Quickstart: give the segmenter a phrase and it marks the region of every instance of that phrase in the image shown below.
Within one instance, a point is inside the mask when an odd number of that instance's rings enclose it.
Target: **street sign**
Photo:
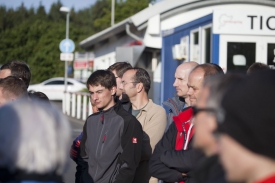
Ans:
[[[74,51],[75,47],[75,46],[74,42],[70,39],[65,39],[61,41],[59,47],[61,52],[64,53],[72,53]]]
[[[72,53],[61,53],[60,56],[60,60],[63,61],[73,61],[74,59],[74,54]]]
[[[75,59],[74,62],[74,69],[76,70],[81,69],[79,70],[84,69],[92,69],[93,67],[94,61],[93,60],[87,61],[80,61]]]

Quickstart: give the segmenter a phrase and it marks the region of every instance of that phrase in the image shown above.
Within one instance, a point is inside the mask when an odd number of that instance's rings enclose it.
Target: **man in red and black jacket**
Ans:
[[[165,182],[175,182],[194,183],[197,181],[191,177],[190,174],[194,169],[199,162],[204,156],[202,152],[196,149],[192,148],[192,138],[194,133],[194,129],[192,121],[193,113],[192,107],[188,107],[183,110],[178,116],[173,117],[173,122],[168,129],[162,138],[156,146],[152,156],[149,163],[149,167],[151,175]],[[218,66],[214,64],[203,64],[195,67],[191,72],[188,79],[188,94],[191,106],[195,106],[202,87],[204,79],[208,76],[223,73],[222,69]]]

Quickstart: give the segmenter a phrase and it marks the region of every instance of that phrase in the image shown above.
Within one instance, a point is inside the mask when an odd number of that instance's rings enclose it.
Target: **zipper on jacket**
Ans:
[[[103,125],[104,123],[104,115],[103,110],[101,113],[100,120]]]
[[[95,154],[96,159],[100,158],[98,156],[98,149],[101,141],[102,133],[104,129],[105,124],[104,121],[104,115],[103,111],[99,112],[101,113],[100,119],[101,125],[102,123],[102,128],[100,134],[100,135],[97,146],[96,151],[96,156]],[[98,170],[98,161],[97,163],[95,175],[94,177],[96,178]]]
[[[107,133],[106,131],[102,139],[102,144],[100,154],[101,157],[102,155],[102,154],[105,142],[107,138]]]
[[[186,142],[187,135],[186,130],[184,127],[184,124],[182,124],[183,131],[184,135],[184,141],[183,148]]]

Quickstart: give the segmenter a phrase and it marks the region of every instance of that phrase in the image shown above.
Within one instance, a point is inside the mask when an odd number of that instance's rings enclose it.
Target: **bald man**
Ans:
[[[192,70],[188,78],[188,87],[187,94],[189,97],[191,106],[186,108],[176,116],[173,117],[173,121],[164,135],[161,139],[156,146],[152,156],[149,163],[149,168],[151,175],[157,178],[166,182],[176,182],[183,183],[181,182],[196,183],[197,181],[189,175],[194,171],[195,167],[203,156],[202,152],[198,151],[197,149],[193,148],[192,143],[194,131],[192,120],[193,116],[193,110],[192,106],[196,105],[196,96],[200,94],[203,82],[206,77],[224,72],[222,70],[218,65],[207,63],[206,64],[198,65]]]
[[[189,62],[186,62],[179,65],[176,70],[175,75],[175,80],[173,86],[175,87],[176,91],[176,96],[170,98],[169,97],[167,101],[163,102],[163,106],[165,107],[165,106],[169,108],[169,111],[167,115],[167,129],[173,121],[173,116],[177,116],[183,109],[189,106],[190,106],[190,104],[187,93],[188,89],[187,82],[188,82],[188,78],[190,73],[198,64],[197,62],[191,62],[193,61]]]

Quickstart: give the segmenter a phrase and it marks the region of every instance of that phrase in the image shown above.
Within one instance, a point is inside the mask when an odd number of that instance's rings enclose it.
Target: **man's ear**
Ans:
[[[111,94],[114,95],[116,94],[117,87],[115,86],[114,85],[111,89]]]
[[[136,86],[137,93],[140,93],[143,89],[144,88],[142,83],[137,83]]]

